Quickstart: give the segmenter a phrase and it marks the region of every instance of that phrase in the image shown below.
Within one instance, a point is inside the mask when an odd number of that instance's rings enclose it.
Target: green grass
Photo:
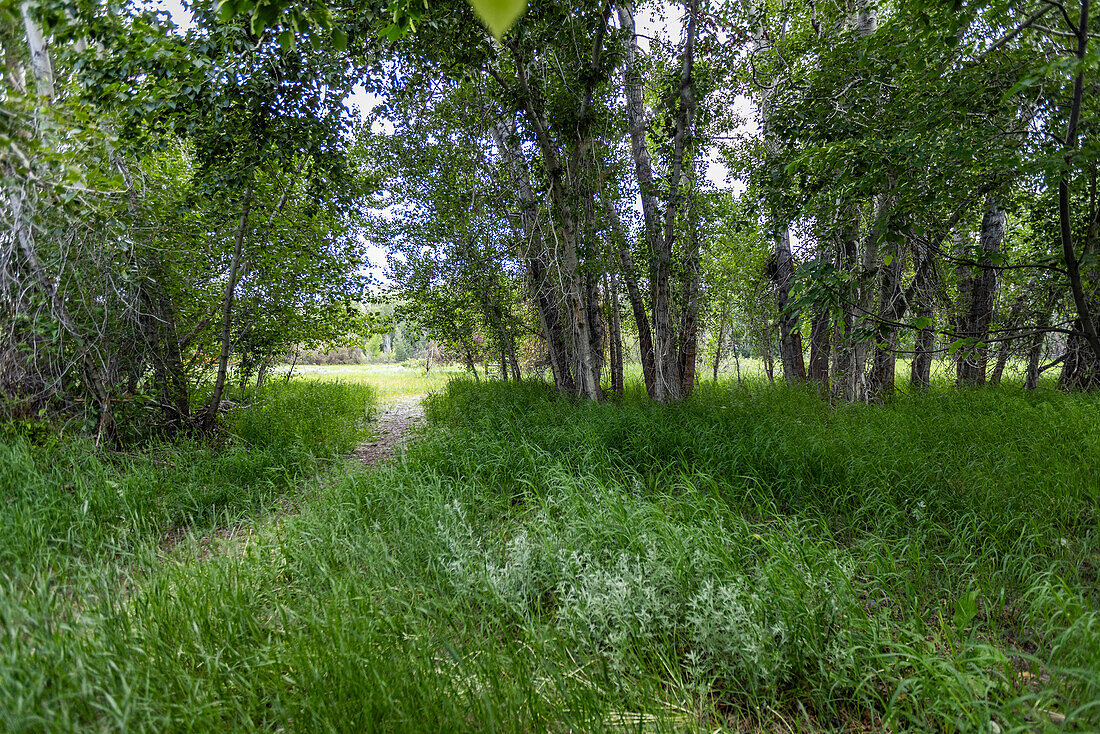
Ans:
[[[429,426],[399,459],[375,470],[349,468],[320,484],[300,512],[210,553],[162,557],[117,530],[70,534],[81,507],[56,486],[74,474],[42,473],[36,491],[17,493],[4,460],[5,527],[20,527],[19,513],[54,517],[54,502],[68,503],[67,514],[39,533],[47,548],[9,541],[0,602],[7,637],[0,649],[0,727],[8,729],[282,729],[296,731],[670,731],[703,729],[988,731],[991,719],[1005,731],[1054,729],[1048,712],[1067,716],[1066,730],[1100,728],[1100,567],[1097,397],[1012,389],[952,391],[898,399],[885,406],[829,406],[810,392],[762,385],[701,385],[692,399],[675,407],[653,406],[634,388],[617,404],[578,404],[555,397],[545,385],[454,382],[427,402]],[[253,446],[288,422],[295,402],[249,420]],[[128,500],[101,488],[103,507],[85,525],[115,529]]]
[[[956,373],[955,359],[947,355],[941,355],[943,359],[933,359],[930,369],[930,381],[935,386],[946,387],[954,384]],[[739,359],[740,374],[744,382],[759,382],[766,379],[766,369],[762,359],[753,357]],[[1002,380],[1007,385],[1021,386],[1027,371],[1027,362],[1019,358],[1011,358],[1006,365]],[[911,364],[911,359],[899,358],[896,362],[896,385],[900,392],[908,392]],[[732,358],[724,359],[719,374],[719,382],[731,382],[737,379],[737,367]],[[1051,369],[1040,376],[1040,387],[1053,389],[1057,387],[1058,369]],[[701,358],[698,368],[698,379],[703,382],[712,382],[712,364]],[[626,365],[626,372],[629,377],[641,382],[641,366],[635,363]],[[782,380],[782,366],[777,357],[773,366],[773,380]],[[995,360],[991,359],[986,374],[992,374]]]
[[[417,398],[429,393],[443,390],[451,378],[464,374],[463,370],[452,365],[438,365],[426,374],[422,367],[410,367],[398,364],[381,364],[377,365],[300,365],[294,368],[294,374],[302,380],[324,382],[336,380],[344,383],[368,385],[375,390],[381,403],[388,404]],[[287,371],[285,365],[281,371]]]
[[[353,448],[364,433],[376,399],[370,387],[293,384],[269,388],[255,405],[223,416],[221,437],[215,440],[186,438],[131,447],[125,452],[100,451],[84,439],[30,441],[20,438],[0,441],[0,563],[0,730],[125,728],[126,722],[114,708],[150,682],[127,676],[134,658],[149,660],[143,654],[113,646],[132,609],[128,605],[177,563],[176,548],[195,546],[195,538],[241,523],[259,524],[304,482]],[[210,587],[207,601],[221,592]]]

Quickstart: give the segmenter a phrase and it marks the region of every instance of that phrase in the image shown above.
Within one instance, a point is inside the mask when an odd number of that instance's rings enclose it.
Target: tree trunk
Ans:
[[[465,358],[465,363],[468,371],[475,377],[475,381],[479,382],[480,380],[473,357],[469,348],[466,348],[464,352]]]
[[[687,11],[687,31],[681,66],[678,94],[679,105],[675,119],[672,146],[672,159],[667,203],[664,211],[663,232],[656,255],[656,267],[652,285],[654,320],[656,382],[655,399],[659,402],[674,402],[683,396],[683,378],[680,355],[674,327],[673,308],[671,289],[673,254],[675,247],[676,222],[682,203],[682,183],[684,162],[692,131],[696,104],[693,79],[694,51],[699,0],[693,0]]]
[[[823,309],[814,315],[811,323],[809,376],[811,380],[818,382],[826,388],[828,388],[829,383],[830,344],[831,316],[829,311]]]
[[[930,249],[924,241],[913,240],[914,275],[913,281],[907,292],[911,297],[915,317],[925,320],[914,338],[914,350],[911,363],[910,380],[911,388],[918,391],[927,389],[930,385],[930,373],[934,343],[934,332],[931,326],[934,313],[934,285],[935,273],[933,256]]]
[[[794,270],[788,223],[779,220],[775,212],[771,212],[766,215],[767,228],[772,239],[775,265],[772,278],[776,288],[779,332],[779,350],[785,379],[790,385],[806,380],[806,375],[801,332],[798,326],[798,319],[787,311],[790,301],[790,293]],[[774,87],[768,85],[766,80],[759,91],[756,100],[759,111],[761,131],[767,156],[772,159],[780,152],[772,131],[772,98]],[[752,21],[752,47],[754,52],[761,51],[769,45],[763,22],[765,10],[762,4],[748,11],[754,14]]]
[[[485,306],[486,315],[489,321],[493,324],[500,336],[502,360],[501,364],[503,380],[508,380],[508,371],[510,367],[513,379],[517,382],[521,380],[519,369],[518,360],[516,356],[513,341],[505,325],[503,310],[500,305],[491,300],[488,290],[483,289],[482,293]]]
[[[608,208],[609,218],[614,228],[618,246],[619,259],[622,273],[638,332],[640,355],[643,377],[648,395],[653,400],[655,393],[655,357],[650,324],[635,273],[628,242],[618,211],[613,212]]]
[[[588,306],[585,294],[586,289],[576,256],[576,249],[568,248],[564,271],[567,290],[566,295],[571,333],[571,344],[574,363],[573,373],[576,379],[576,395],[587,399],[600,400],[599,376],[593,348],[593,335],[590,327]]]
[[[632,153],[641,200],[646,244],[651,257],[660,249],[660,223],[650,156],[646,136],[646,124],[641,72],[638,60],[639,51],[634,19],[629,6],[624,4],[617,7],[620,26],[627,32],[628,38],[624,48],[623,84],[626,101],[626,116],[630,131]],[[619,231],[619,252],[623,275],[637,326],[643,375],[647,391],[651,399],[657,399],[656,370],[656,356],[650,324],[636,279],[630,254],[630,246],[617,211],[611,221]]]
[[[838,201],[837,212],[841,225],[840,244],[838,254],[838,270],[846,274],[849,283],[839,292],[843,317],[836,325],[833,342],[834,358],[834,377],[833,396],[849,401],[865,399],[866,393],[865,367],[870,352],[869,343],[861,332],[857,339],[857,325],[863,323],[874,307],[875,285],[874,274],[878,261],[878,229],[890,204],[890,197],[884,193],[874,197],[874,214],[875,226],[869,227],[864,242],[861,262],[860,256],[859,237],[861,217],[861,204],[856,200]],[[857,0],[856,6],[846,19],[847,27],[860,37],[872,35],[877,29],[877,8],[865,0]],[[838,104],[838,114],[846,113]]]
[[[510,338],[508,346],[509,354],[511,361],[511,367],[513,380],[517,382],[521,381],[522,375],[518,357],[514,350],[513,341]]]
[[[515,139],[513,122],[510,130],[505,123],[492,127],[491,132],[502,157],[512,172],[520,208],[520,234],[526,244],[524,258],[528,266],[530,289],[548,350],[552,375],[558,392],[572,395],[576,390],[576,384],[572,375],[561,317],[560,298],[556,298],[552,282],[548,275],[547,248],[539,220],[537,202],[521,149]]]
[[[701,238],[697,213],[692,206],[688,214],[690,221],[689,248],[685,254],[683,273],[683,287],[684,301],[681,318],[679,366],[682,379],[681,392],[684,397],[690,396],[693,392],[696,376],[698,344],[699,280]],[[692,170],[694,180],[694,166]]]
[[[980,239],[981,259],[981,273],[973,277],[968,266],[960,266],[960,271],[967,270],[960,282],[960,298],[963,309],[958,337],[978,340],[973,346],[969,345],[961,349],[957,365],[957,381],[959,385],[980,385],[985,383],[987,367],[989,330],[994,310],[997,283],[996,270],[991,267],[991,257],[999,252],[1003,238],[1005,216],[1003,208],[990,194],[986,199]]]
[[[601,311],[601,301],[599,289],[599,280],[595,273],[589,268],[585,274],[586,289],[585,297],[589,327],[590,345],[592,357],[592,368],[594,377],[598,386],[602,375],[605,358],[605,350],[606,330]],[[602,387],[599,387],[599,395],[602,399]]]
[[[873,196],[873,224],[865,234],[861,255],[860,271],[857,280],[858,305],[855,310],[855,321],[862,332],[852,345],[854,366],[850,374],[852,378],[849,400],[870,400],[874,394],[870,388],[868,362],[872,362],[873,342],[869,337],[867,324],[872,323],[876,332],[879,324],[874,321],[876,310],[876,300],[881,301],[879,284],[882,261],[880,257],[880,239],[886,231],[894,199],[888,192]],[[877,27],[877,16],[862,10],[859,16],[860,34],[865,35]]]
[[[621,395],[624,388],[624,366],[618,284],[616,274],[612,273],[609,277],[605,275],[605,287],[607,302],[606,306],[608,317],[611,389],[615,393]]]
[[[1066,363],[1063,369],[1063,384],[1067,387],[1092,388],[1100,386],[1100,337],[1093,316],[1096,304],[1089,302],[1073,242],[1070,191],[1070,178],[1078,143],[1078,127],[1084,91],[1085,61],[1089,37],[1089,0],[1081,0],[1079,20],[1074,31],[1076,38],[1076,56],[1079,69],[1074,80],[1073,94],[1064,147],[1066,152],[1058,186],[1060,237],[1064,262],[1076,312],[1075,332],[1069,340]],[[1094,218],[1085,244],[1086,256],[1090,253],[1096,234],[1096,224]]]
[[[301,355],[301,350],[297,347],[295,347],[294,355],[292,359],[292,362],[284,378],[284,385],[289,383],[292,377],[298,361]]]
[[[541,256],[530,258],[528,262],[532,290],[543,333],[546,340],[555,387],[563,394],[574,394],[576,388],[571,369],[560,312],[547,277],[547,268]]]
[[[590,399],[599,399],[598,374],[594,380],[591,334],[584,294],[583,275],[580,271],[577,243],[577,228],[574,208],[560,180],[561,170],[545,127],[539,137],[545,164],[552,182],[551,189],[554,202],[559,214],[560,234],[557,260],[560,264],[560,279],[564,287],[564,296],[573,362],[574,394]],[[531,117],[537,119],[537,115],[532,112]]]
[[[859,301],[858,278],[858,250],[859,208],[853,205],[838,207],[844,223],[837,241],[836,266],[838,271],[845,274],[846,283],[839,288],[841,317],[834,322],[833,346],[833,370],[834,382],[832,391],[833,397],[849,401],[855,401],[860,380],[856,342],[853,332],[856,324],[855,311]]]
[[[777,293],[777,304],[779,311],[779,347],[785,380],[792,385],[806,380],[802,338],[797,316],[787,311],[790,301],[790,291],[794,272],[792,255],[788,228],[784,226],[774,237],[774,255],[776,263],[774,279]]]
[[[257,395],[261,392],[269,367],[269,362],[265,359],[260,364],[258,370],[255,389]]]
[[[642,89],[642,76],[638,60],[639,50],[634,19],[628,5],[620,5],[617,9],[620,26],[629,34],[624,50],[623,83],[626,102],[626,114],[630,132],[632,152],[641,201],[646,241],[651,256],[660,250],[660,217],[650,155],[646,135],[645,107]]]
[[[739,362],[739,346],[737,341],[735,338],[731,345],[731,350],[734,356],[734,360],[736,373],[736,378],[739,386],[743,386],[743,382]]]
[[[676,223],[682,201],[681,188],[686,149],[690,146],[696,104],[693,79],[694,51],[698,13],[698,0],[693,0],[687,12],[687,29],[677,96],[679,104],[675,115],[668,195],[662,222],[654,195],[654,178],[645,135],[646,128],[640,77],[637,71],[637,45],[633,17],[625,5],[618,8],[620,24],[632,34],[625,51],[624,93],[627,99],[627,117],[631,132],[632,149],[642,202],[647,244],[654,264],[650,279],[653,314],[654,374],[652,397],[659,402],[671,402],[679,399],[684,393],[683,356],[673,313],[672,284]]]
[[[1024,385],[1024,390],[1035,390],[1038,386],[1040,371],[1040,361],[1042,357],[1046,331],[1050,324],[1052,304],[1048,300],[1047,308],[1039,313],[1034,334],[1030,337],[1027,356],[1028,362]]]
[[[884,400],[894,393],[897,343],[898,337],[896,323],[902,319],[907,309],[901,280],[903,269],[903,249],[899,246],[892,246],[883,260],[879,307],[880,327],[879,332],[880,340],[876,345],[869,384],[869,395],[878,400]],[[884,262],[889,257],[890,263]]]
[[[530,69],[518,43],[509,43],[516,67],[520,98],[531,126],[549,184],[550,197],[556,216],[556,261],[559,265],[570,329],[576,395],[593,400],[600,399],[600,375],[592,346],[593,334],[585,299],[586,288],[579,258],[579,224],[577,217],[576,191],[567,189],[565,184],[579,180],[581,167],[591,141],[591,107],[594,89],[602,62],[603,44],[608,24],[609,4],[592,45],[591,67],[588,81],[580,91],[580,99],[576,111],[576,122],[570,154],[563,159],[550,132],[545,115],[542,96],[533,89],[529,77]]]
[[[203,421],[205,429],[212,428],[216,419],[225,385],[230,351],[230,343],[233,305],[243,245],[248,225],[248,219],[252,201],[253,185],[250,177],[245,190],[241,216],[239,220],[222,309],[221,347],[215,384]]]
[[[724,312],[720,318],[717,338],[715,348],[715,354],[712,369],[712,377],[714,382],[717,383],[723,344],[725,336],[724,332],[726,323],[726,317]]]
[[[164,276],[159,263],[154,263],[152,273],[153,277],[142,285],[142,291],[152,312],[149,328],[158,347],[153,357],[155,372],[158,381],[165,421],[170,430],[178,430],[187,425],[191,418],[190,393],[183,354],[185,343],[178,335],[175,308],[162,284]]]
[[[20,5],[31,64],[32,72],[36,82],[36,90],[39,97],[44,99],[47,103],[54,98],[54,73],[50,56],[44,37],[38,24],[31,11],[32,5],[29,1],[25,0]]]
[[[1014,301],[1007,320],[1005,332],[1010,332],[1014,334],[1025,330],[1023,319],[1029,296],[1033,296],[1038,283],[1038,276],[1032,276],[1024,290]],[[989,378],[989,383],[995,386],[1000,384],[1006,366],[1013,353],[1013,346],[1017,337],[1004,333],[998,347],[996,364]]]

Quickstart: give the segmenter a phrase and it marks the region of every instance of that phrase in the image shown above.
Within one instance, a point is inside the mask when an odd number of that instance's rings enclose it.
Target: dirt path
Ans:
[[[267,508],[258,526],[253,519],[209,529],[202,535],[195,536],[199,547],[198,557],[202,559],[211,555],[217,550],[237,549],[261,527],[271,528],[299,511],[301,504],[322,484],[329,481],[340,468],[339,464],[303,482],[296,493],[287,493],[278,498],[273,506]],[[418,397],[387,406],[376,421],[373,439],[360,445],[353,453],[354,460],[369,467],[392,458],[408,439],[412,429],[423,421],[423,408]],[[169,553],[194,531],[185,525],[165,531],[160,544],[162,552]]]
[[[387,407],[378,418],[373,439],[360,445],[354,452],[355,457],[365,465],[372,466],[392,458],[409,437],[412,428],[423,422],[423,407],[419,399],[392,404]]]

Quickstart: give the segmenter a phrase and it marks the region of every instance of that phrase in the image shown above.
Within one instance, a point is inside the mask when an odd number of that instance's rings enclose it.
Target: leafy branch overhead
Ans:
[[[523,13],[527,5],[526,0],[468,0],[479,17],[496,39],[500,39]]]
[[[215,8],[223,22],[239,15],[247,15],[250,19],[250,29],[255,36],[268,28],[280,27],[277,37],[285,51],[295,47],[295,35],[305,33],[315,49],[329,41],[335,51],[344,51],[348,39],[345,30],[335,25],[331,7],[327,2],[288,0],[215,0]],[[528,6],[526,0],[469,0],[469,4],[494,37],[499,40],[519,18]],[[395,40],[416,29],[419,20],[432,9],[428,0],[394,0],[378,14],[389,17],[392,21],[382,29],[382,35],[391,40]]]

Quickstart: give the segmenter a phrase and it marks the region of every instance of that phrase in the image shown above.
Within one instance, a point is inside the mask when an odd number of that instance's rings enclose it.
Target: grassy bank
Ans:
[[[1100,424],[1096,397],[986,390],[901,399],[887,406],[828,406],[806,391],[706,386],[680,407],[660,408],[630,394],[620,404],[578,405],[554,397],[545,386],[455,383],[428,402],[428,429],[400,460],[376,470],[355,470],[320,487],[300,512],[223,552],[165,563],[149,557],[122,594],[108,575],[109,543],[74,570],[91,593],[75,601],[26,548],[13,555],[27,570],[6,581],[0,605],[9,633],[0,673],[6,727],[391,731],[671,730],[988,730],[992,720],[1004,731],[1100,727],[1099,486]],[[6,506],[35,505],[29,496]]]

